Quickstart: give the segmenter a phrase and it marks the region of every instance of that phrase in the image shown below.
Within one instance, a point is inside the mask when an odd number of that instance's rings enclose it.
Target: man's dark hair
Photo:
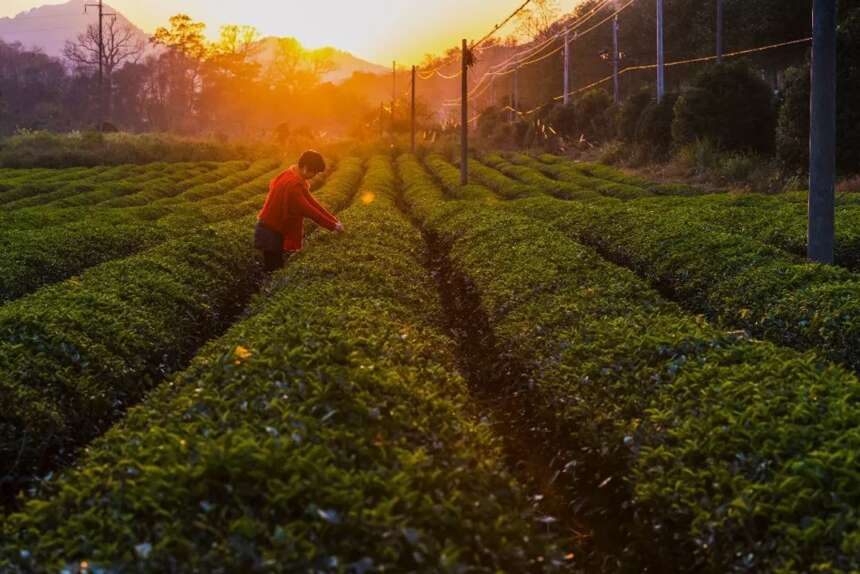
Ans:
[[[322,155],[318,152],[314,150],[306,150],[301,156],[298,163],[299,168],[306,168],[319,173],[325,171],[326,165]]]

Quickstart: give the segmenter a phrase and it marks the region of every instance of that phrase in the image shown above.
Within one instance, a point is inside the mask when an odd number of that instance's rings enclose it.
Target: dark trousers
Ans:
[[[286,253],[282,250],[278,251],[263,251],[264,270],[270,273],[283,268],[286,260],[289,256],[289,253]]]
[[[258,249],[262,251],[264,268],[266,272],[272,272],[284,267],[285,261],[290,255],[283,251],[283,240],[282,235],[270,229],[258,221],[256,224],[254,232],[254,246]]]

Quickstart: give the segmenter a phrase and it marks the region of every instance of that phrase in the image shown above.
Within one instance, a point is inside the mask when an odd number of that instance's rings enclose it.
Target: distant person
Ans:
[[[302,249],[303,241],[303,223],[306,216],[322,227],[337,232],[343,232],[343,226],[337,218],[318,203],[311,195],[309,181],[326,169],[325,161],[320,153],[309,149],[302,154],[297,165],[293,165],[273,179],[269,186],[269,191],[262,209],[259,213],[254,232],[254,247],[262,251],[265,271],[272,272],[283,267],[287,256]]]

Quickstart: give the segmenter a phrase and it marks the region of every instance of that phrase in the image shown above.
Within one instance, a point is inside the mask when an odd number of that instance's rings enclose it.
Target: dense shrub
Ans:
[[[766,153],[772,150],[774,143],[775,115],[773,99],[770,89],[748,66],[740,61],[709,66],[697,75],[689,88],[682,93],[675,104],[672,132],[675,143],[679,145],[688,144],[697,140],[711,140],[722,150],[749,150]]]
[[[780,162],[785,169],[804,173],[808,170],[809,156],[810,91],[810,71],[808,66],[791,68],[786,72],[783,99],[779,112],[776,135],[776,152]]]
[[[642,111],[635,127],[635,142],[640,148],[647,150],[647,154],[651,160],[661,161],[667,159],[672,145],[672,125],[674,118],[674,107],[678,99],[678,94],[666,94],[661,102],[657,102],[656,99],[649,101]]]
[[[837,37],[837,167],[845,173],[856,173],[860,168],[860,107],[857,103],[857,95],[860,91],[860,8],[854,8],[840,24]],[[786,169],[805,173],[808,169],[809,157],[809,141],[810,69],[808,63],[804,66],[793,68],[787,73],[783,102],[780,109],[776,140],[778,157]]]
[[[614,134],[614,123],[613,118],[615,110],[611,96],[603,90],[595,89],[586,92],[567,105],[556,105],[549,114],[548,119],[550,123],[562,136],[571,141],[579,141],[581,137],[592,143],[602,142],[611,139]]]
[[[493,105],[483,110],[477,121],[477,127],[478,133],[482,138],[492,139],[496,134],[501,124],[506,122],[505,112],[501,110],[498,106]]]
[[[521,148],[526,147],[530,145],[533,134],[531,127],[531,123],[526,119],[522,118],[518,118],[513,125],[513,136],[515,145]]]
[[[649,105],[653,98],[651,87],[642,89],[626,100],[621,106],[617,126],[618,130],[617,134],[619,138],[628,143],[632,143],[637,136],[637,127],[639,124],[642,113]]]

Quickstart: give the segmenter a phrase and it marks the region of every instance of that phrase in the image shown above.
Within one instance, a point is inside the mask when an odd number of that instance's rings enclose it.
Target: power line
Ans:
[[[581,16],[574,22],[566,26],[563,30],[540,43],[539,45],[529,48],[513,56],[507,60],[498,64],[491,66],[492,70],[509,65],[512,60],[525,58],[529,58],[534,54],[539,52],[554,41],[564,36],[565,33],[575,32],[589,20],[594,17],[597,13],[611,4],[615,0],[600,0],[602,1],[587,13]],[[601,25],[605,20],[581,34],[577,33],[574,37],[575,39]],[[620,9],[615,13],[620,13],[636,0],[632,0]],[[515,62],[514,64],[518,64],[521,62]]]
[[[526,0],[523,4],[512,13],[499,24],[495,25],[493,29],[477,42],[473,43],[469,49],[474,50],[478,49],[481,45],[500,29],[504,27],[509,21],[515,17],[530,4],[532,0]],[[450,56],[448,61],[423,74],[419,72],[418,77],[423,80],[428,80],[435,76],[445,79],[454,79],[460,77],[461,71],[448,75],[442,74],[439,70],[455,62],[455,56]]]
[[[563,36],[565,32],[575,31],[602,10],[615,0],[601,0],[599,4],[580,17],[572,24],[567,25],[564,30],[543,41],[539,45],[527,49],[512,56],[503,62],[491,66],[489,71],[484,74],[474,89],[478,89],[486,76],[503,76],[514,72],[514,68],[500,72],[493,71],[507,66],[516,66],[516,69],[538,62],[558,52],[561,48],[537,58],[523,62],[519,61],[511,64],[514,59],[529,57],[539,52],[554,41]],[[454,62],[453,56],[446,62],[423,74],[419,72],[419,79],[428,80],[435,76],[445,79],[454,79],[460,77],[461,71],[448,75],[444,74],[438,71]],[[627,3],[607,18],[580,34],[574,35],[574,40],[592,31],[633,4],[637,0],[629,0]],[[524,8],[530,2],[525,2],[518,11]],[[474,44],[475,48],[481,43]]]
[[[722,54],[723,58],[737,57],[812,42],[812,37],[800,39]],[[533,114],[550,105],[555,101],[563,100],[564,94],[554,97],[552,101],[537,106],[526,111],[519,110],[509,105],[504,107],[501,111],[509,111],[524,118]],[[665,67],[673,67],[717,60],[717,55],[705,57],[685,59],[665,63]],[[611,81],[615,75],[610,75],[588,85],[569,92],[567,96],[572,96],[589,90]],[[649,65],[630,66],[619,71],[619,76],[630,72],[656,69],[659,64],[647,64]],[[470,123],[476,121],[483,113],[483,112],[471,118]]]
[[[748,49],[722,54],[723,58],[737,57],[811,42],[812,38],[808,37],[800,39]],[[697,63],[701,63],[718,60],[718,55],[709,56],[675,61],[664,63],[665,67],[672,67]],[[636,71],[653,70],[657,68],[659,64],[648,64],[627,67],[619,71],[619,75]],[[613,76],[608,76],[604,78],[569,93],[568,95],[575,95],[593,88],[612,80]],[[562,99],[565,95],[562,95],[552,98],[557,101]]]
[[[447,75],[438,71],[443,67],[449,65],[448,63],[429,72],[427,75],[419,74],[419,79],[424,80],[428,80],[436,76],[437,76],[443,79],[451,79],[458,78],[462,72],[458,71],[453,74]]]
[[[527,0],[511,14],[502,22],[498,24],[487,34],[480,40],[476,43],[473,43],[470,49],[475,49],[488,39],[511,20],[515,17],[524,9],[530,4],[532,0]]]
[[[497,77],[508,75],[517,71],[522,68],[542,61],[564,50],[564,43],[550,52],[523,62],[517,62],[508,69],[501,71],[493,71],[494,68],[502,67],[516,57],[517,55],[500,64],[491,67],[489,71],[485,72],[470,94],[470,98],[476,96],[474,95],[488,77],[492,81]],[[581,33],[577,33],[573,40],[579,39],[616,17],[622,12],[631,6],[636,0],[629,0],[628,2],[601,21]],[[591,18],[598,13],[600,9],[605,8],[612,0],[605,0],[574,23],[564,28],[566,32],[574,31],[583,25]],[[546,47],[559,37],[563,37],[563,33],[556,35],[541,43],[538,47],[527,50],[533,55]]]

